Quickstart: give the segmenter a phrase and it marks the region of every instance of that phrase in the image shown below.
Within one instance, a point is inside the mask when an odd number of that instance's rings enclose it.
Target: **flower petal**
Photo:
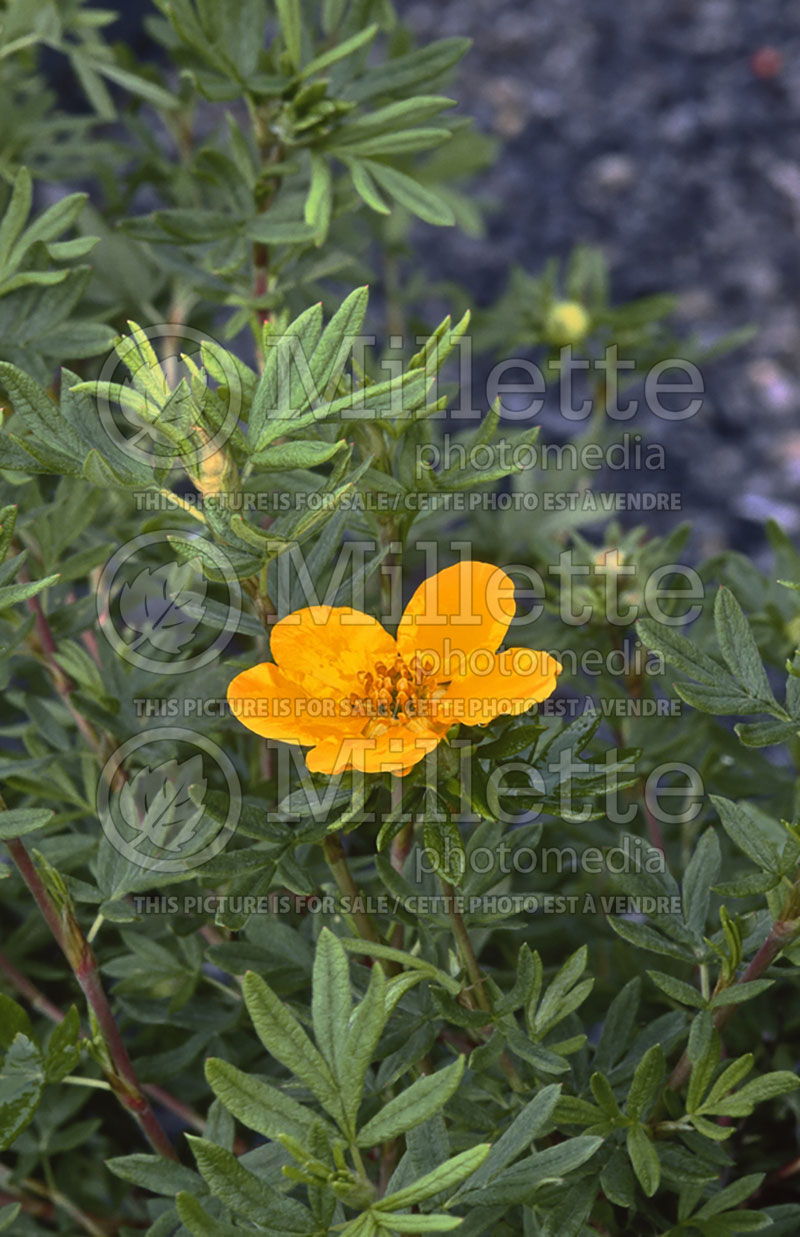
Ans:
[[[331,693],[347,693],[358,688],[358,671],[371,671],[376,661],[393,661],[397,651],[395,641],[374,617],[349,607],[313,606],[292,612],[272,627],[269,650],[282,671],[312,686],[325,685]]]
[[[392,772],[402,777],[441,742],[442,735],[421,728],[412,730],[406,725],[394,724],[380,735],[369,737],[363,735],[351,737],[340,734],[318,743],[305,757],[310,772],[333,774],[352,768],[365,773]]]
[[[533,704],[549,697],[555,689],[561,665],[547,653],[523,648],[513,648],[496,655],[487,666],[485,673],[474,673],[454,680],[438,703],[436,721],[464,722],[469,725],[483,725],[499,715],[516,715],[525,711]]]
[[[246,727],[263,737],[298,744],[314,744],[331,735],[341,736],[343,729],[347,730],[347,721],[336,715],[336,705],[333,699],[322,700],[310,694],[305,687],[289,678],[273,663],[261,663],[237,675],[229,685],[227,695],[232,713]]]
[[[514,585],[509,576],[498,566],[478,561],[462,561],[425,580],[412,597],[398,625],[397,644],[407,660],[415,652],[429,655],[433,661],[431,672],[439,678],[449,678],[454,672],[463,674],[469,670],[468,655],[475,650],[487,650],[492,654],[500,646],[515,613]]]

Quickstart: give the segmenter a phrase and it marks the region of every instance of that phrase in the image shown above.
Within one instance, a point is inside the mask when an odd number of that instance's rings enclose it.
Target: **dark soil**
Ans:
[[[682,490],[684,511],[697,523],[697,552],[706,553],[725,543],[756,553],[763,545],[762,522],[773,516],[791,533],[800,532],[800,264],[800,8],[792,0],[447,0],[443,3],[405,3],[404,16],[424,39],[459,33],[476,40],[454,89],[464,110],[505,143],[499,163],[480,187],[497,201],[487,241],[475,241],[442,230],[423,242],[440,275],[468,282],[480,303],[491,303],[502,289],[513,263],[536,273],[549,255],[566,255],[577,240],[601,245],[611,265],[614,294],[620,300],[666,289],[680,295],[679,327],[709,343],[729,330],[752,324],[758,331],[751,343],[704,368],[707,396],[702,412],[690,422],[653,426],[666,444],[670,484]]]

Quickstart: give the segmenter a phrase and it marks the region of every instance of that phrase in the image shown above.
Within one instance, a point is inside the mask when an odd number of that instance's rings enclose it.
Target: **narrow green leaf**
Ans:
[[[458,1087],[466,1062],[460,1057],[452,1064],[433,1074],[423,1076],[389,1102],[364,1126],[359,1130],[356,1142],[360,1146],[370,1146],[389,1140],[421,1123],[444,1106]]]
[[[228,1062],[218,1058],[208,1058],[205,1068],[206,1077],[214,1093],[222,1102],[231,1114],[249,1128],[269,1139],[276,1139],[280,1133],[286,1133],[301,1143],[308,1139],[313,1121],[321,1121],[315,1113],[267,1082],[243,1072]],[[334,1129],[324,1122],[324,1126],[332,1133]]]
[[[781,870],[780,855],[776,843],[759,817],[747,802],[736,803],[719,795],[711,795],[710,799],[732,841],[760,869],[773,875],[779,875]]]
[[[178,1163],[169,1161],[158,1155],[142,1153],[135,1153],[129,1155],[111,1158],[105,1161],[106,1165],[114,1175],[145,1190],[172,1198],[178,1191],[187,1190],[196,1193],[202,1189],[202,1182],[197,1173]]]
[[[396,976],[388,986],[381,965],[376,965],[371,968],[369,985],[363,998],[354,1011],[346,1031],[338,1064],[345,1114],[351,1127],[355,1130],[357,1115],[361,1102],[366,1072],[386,1023],[390,1009],[387,1000],[387,987],[392,988],[392,996],[396,995],[398,1000],[408,986],[403,980],[415,982],[420,978],[416,975]]]
[[[33,194],[31,176],[26,166],[20,166],[14,181],[13,190],[0,227],[0,273],[6,267],[12,247],[24,227],[31,210]]]
[[[456,221],[451,207],[435,192],[394,168],[371,159],[362,159],[362,163],[367,169],[377,183],[401,205],[424,221],[437,226],[452,226]]]
[[[298,76],[302,80],[346,58],[373,40],[379,29],[378,24],[373,24],[359,31],[355,34],[330,48],[306,64]]]
[[[14,809],[0,812],[0,839],[9,839],[33,832],[43,827],[53,818],[54,812],[48,809]],[[0,590],[1,597],[4,590]]]
[[[317,941],[312,979],[312,997],[311,1010],[314,1033],[318,1047],[330,1066],[334,1077],[341,1079],[341,1067],[351,1007],[349,967],[346,953],[338,938],[327,928],[323,928]]]
[[[501,1205],[509,1206],[532,1198],[539,1186],[543,1183],[564,1178],[587,1161],[602,1144],[603,1139],[597,1136],[580,1135],[534,1153],[504,1170],[489,1183],[474,1191],[469,1189],[460,1196],[459,1202],[468,1205],[488,1206]]]
[[[296,1019],[261,977],[249,971],[244,977],[243,990],[246,1005],[256,1031],[266,1049],[309,1087],[326,1110],[337,1116],[341,1111],[336,1083],[328,1065]]]
[[[546,1129],[561,1092],[561,1084],[549,1084],[541,1089],[521,1110],[491,1149],[488,1155],[477,1169],[469,1184],[469,1189],[477,1189],[496,1175],[525,1150],[529,1149],[532,1141]]]
[[[311,168],[311,176],[309,190],[305,203],[304,212],[305,222],[313,229],[316,246],[320,245],[325,241],[330,227],[333,205],[333,178],[329,162],[325,156],[312,152],[310,156]]]
[[[647,619],[640,619],[636,624],[637,633],[644,644],[654,651],[661,654],[668,663],[701,683],[722,688],[729,677],[721,666],[695,646],[691,641],[677,633],[674,629]]]
[[[17,1032],[6,1054],[0,1084],[0,1151],[8,1148],[31,1121],[40,1101],[44,1082],[43,1064],[39,1048],[25,1035]]]
[[[660,1180],[660,1164],[655,1147],[641,1125],[637,1124],[629,1127],[626,1138],[627,1149],[636,1177],[644,1192],[648,1197],[652,1197],[658,1188]]]
[[[489,1144],[478,1144],[444,1162],[405,1188],[386,1195],[376,1204],[374,1210],[395,1210],[417,1204],[436,1195],[450,1190],[471,1176],[470,1188],[476,1187],[493,1173],[486,1173],[487,1157],[492,1149]],[[496,1160],[496,1168],[504,1166]],[[480,1178],[472,1175],[480,1172]],[[506,1152],[511,1144],[506,1145]]]
[[[682,898],[684,921],[693,932],[702,935],[705,930],[712,887],[718,879],[721,865],[721,854],[719,844],[715,831],[710,828],[703,833],[685,870],[682,885]]]
[[[44,1061],[45,1076],[48,1083],[58,1082],[75,1068],[80,1056],[80,1021],[76,1007],[72,1005],[63,1020],[54,1027],[47,1045]]]
[[[769,704],[775,702],[758,648],[746,618],[735,596],[725,585],[719,587],[714,608],[714,618],[717,637],[724,659],[734,677],[741,682],[753,697]]]
[[[302,15],[299,0],[275,0],[278,16],[290,63],[296,72],[300,67],[302,40]]]
[[[294,1233],[305,1235],[314,1230],[313,1217],[307,1208],[297,1201],[279,1193],[261,1178],[248,1171],[230,1151],[198,1136],[186,1135],[200,1172],[215,1196],[234,1212],[259,1225],[277,1229],[287,1234]]]
[[[405,967],[422,971],[427,978],[433,980],[453,996],[458,995],[461,990],[460,982],[425,959],[380,943],[365,941],[360,938],[341,938],[342,945],[349,951],[400,963]]]
[[[705,1003],[701,993],[691,985],[663,972],[648,969],[647,974],[660,989],[677,1002],[698,1009],[703,1008]]]
[[[660,1044],[655,1044],[646,1052],[637,1065],[626,1102],[626,1115],[637,1122],[646,1116],[658,1096],[664,1076],[665,1064],[664,1052]]]

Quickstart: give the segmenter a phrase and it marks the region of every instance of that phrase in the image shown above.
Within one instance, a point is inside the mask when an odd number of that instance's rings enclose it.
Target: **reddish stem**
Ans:
[[[21,840],[17,838],[5,840],[9,851],[51,932],[73,971],[97,1022],[109,1056],[110,1067],[103,1068],[108,1080],[120,1101],[134,1116],[154,1150],[165,1158],[174,1160],[178,1158],[168,1138],[153,1111],[139,1083],[101,983],[95,957],[72,913],[68,909],[62,914],[56,906]],[[0,799],[0,811],[4,807]]]
[[[745,969],[735,982],[741,984],[760,978],[787,944],[794,938],[798,929],[796,920],[779,920],[775,922],[764,942]],[[691,1073],[692,1065],[687,1053],[685,1052],[671,1073],[667,1085],[671,1090],[678,1091],[688,1080]],[[721,1007],[714,1012],[713,1021],[717,1030],[721,1031],[734,1015],[739,1005],[732,1003]]]

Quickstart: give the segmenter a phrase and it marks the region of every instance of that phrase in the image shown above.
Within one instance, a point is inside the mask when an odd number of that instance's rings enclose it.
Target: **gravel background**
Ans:
[[[791,534],[800,532],[800,250],[800,7],[795,0],[469,0],[446,0],[442,4],[404,3],[400,9],[422,38],[466,34],[476,41],[453,92],[482,129],[503,138],[504,152],[483,187],[498,203],[487,242],[470,241],[444,229],[424,245],[442,274],[470,284],[481,303],[493,300],[501,291],[512,263],[537,273],[548,255],[566,255],[577,240],[601,245],[611,264],[613,293],[620,299],[665,290],[680,294],[680,327],[709,342],[731,329],[751,324],[758,329],[753,342],[705,368],[707,398],[703,412],[689,422],[653,425],[666,443],[669,485],[682,491],[684,512],[696,522],[695,550],[704,555],[726,544],[761,555],[764,519],[775,516]]]

